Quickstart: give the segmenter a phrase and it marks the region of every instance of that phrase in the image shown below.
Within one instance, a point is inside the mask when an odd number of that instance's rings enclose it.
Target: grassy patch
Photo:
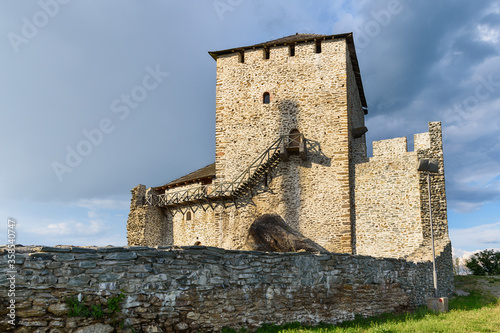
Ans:
[[[480,286],[485,282],[489,283],[488,277],[458,276],[455,281],[457,288],[470,292],[470,295],[451,298],[449,304],[450,311],[446,313],[435,313],[424,307],[418,308],[415,312],[397,315],[391,314],[385,314],[381,316],[368,318],[356,318],[356,320],[335,325],[321,325],[314,327],[304,326],[299,323],[293,323],[282,326],[267,324],[259,328],[256,332],[261,333],[302,333],[306,332],[325,333],[362,333],[369,332],[378,333],[401,332],[498,332],[500,325],[500,301]],[[242,329],[238,331],[225,328],[224,333],[241,333],[246,331]],[[496,280],[491,283],[498,283]]]

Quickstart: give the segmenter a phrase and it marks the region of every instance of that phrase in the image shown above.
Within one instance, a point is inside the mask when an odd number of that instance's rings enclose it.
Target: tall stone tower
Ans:
[[[352,253],[351,240],[352,156],[366,154],[364,134],[358,130],[364,126],[366,106],[352,34],[328,36],[308,34],[299,34],[260,44],[209,53],[217,60],[216,113],[216,153],[215,162],[217,181],[232,181],[238,174],[279,137],[297,131],[304,135],[311,151],[306,162],[293,155],[288,162],[281,162],[279,174],[270,190],[256,198],[254,206],[249,207],[249,217],[236,223],[247,226],[262,213],[278,213],[293,227],[331,251]]]

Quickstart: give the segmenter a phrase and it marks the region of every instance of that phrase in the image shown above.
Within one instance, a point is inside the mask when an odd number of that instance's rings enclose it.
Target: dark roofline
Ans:
[[[331,35],[300,34],[293,35],[270,41],[249,46],[240,47],[217,51],[212,51],[208,53],[214,58],[212,59],[217,60],[218,56],[252,49],[256,49],[292,44],[299,44],[314,41],[319,39],[324,40],[344,38],[347,42],[352,65],[356,77],[356,81],[361,101],[365,114],[367,114],[367,104],[361,79],[360,71],[355,49],[353,37],[353,32]]]
[[[215,163],[206,166],[188,174],[170,182],[164,185],[151,188],[154,190],[164,190],[170,187],[173,187],[183,185],[187,183],[194,182],[198,182],[204,180],[210,180],[215,178]]]

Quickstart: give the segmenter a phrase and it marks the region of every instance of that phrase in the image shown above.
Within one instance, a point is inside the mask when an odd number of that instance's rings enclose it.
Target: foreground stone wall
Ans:
[[[432,295],[432,266],[430,262],[418,264],[396,259],[378,259],[371,257],[329,253],[322,254],[300,253],[273,253],[233,251],[200,246],[179,248],[115,247],[92,248],[88,247],[32,247],[16,248],[16,327],[7,324],[8,287],[6,250],[0,250],[0,294],[1,312],[0,331],[39,332],[88,332],[100,329],[104,332],[118,331],[131,332],[214,331],[227,326],[237,328],[244,326],[251,329],[268,322],[279,324],[296,321],[313,324],[321,322],[334,323],[353,319],[355,315],[370,316],[413,308]],[[121,292],[125,295],[123,308],[116,318],[106,317],[100,320],[75,317],[68,318],[64,298],[81,295],[90,304],[104,303],[111,296]]]

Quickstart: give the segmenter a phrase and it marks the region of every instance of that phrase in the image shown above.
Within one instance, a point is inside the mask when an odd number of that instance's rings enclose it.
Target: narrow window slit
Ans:
[[[268,48],[264,48],[264,59],[270,59],[270,49]]]
[[[321,40],[316,40],[316,53],[321,53]]]

